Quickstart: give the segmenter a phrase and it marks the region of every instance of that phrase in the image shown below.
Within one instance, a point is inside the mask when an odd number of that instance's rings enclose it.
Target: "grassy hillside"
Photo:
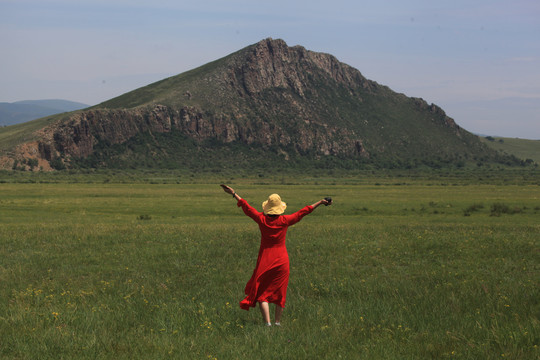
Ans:
[[[222,77],[233,64],[236,57],[240,56],[245,49],[239,51],[196,68],[174,76],[167,78],[129,92],[99,104],[93,107],[95,109],[106,108],[110,109],[125,108],[130,108],[158,103],[162,104],[175,108],[180,108],[184,106],[195,106],[214,110],[230,101],[232,95],[222,91],[216,92],[215,81],[217,77]],[[188,99],[185,92],[190,92],[193,97]],[[225,96],[225,101],[221,98]]]
[[[531,140],[515,138],[497,137],[482,137],[481,140],[490,147],[503,153],[511,154],[523,160],[530,159],[540,164],[540,140]]]
[[[56,115],[18,124],[12,125],[4,127],[0,127],[0,155],[4,154],[18,144],[30,141],[37,139],[34,132],[52,123],[66,115]]]

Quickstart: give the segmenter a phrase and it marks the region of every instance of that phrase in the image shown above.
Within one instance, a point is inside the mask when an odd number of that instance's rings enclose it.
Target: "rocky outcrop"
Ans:
[[[246,58],[244,63],[232,75],[231,81],[234,87],[243,88],[248,95],[253,95],[270,88],[286,88],[294,90],[298,95],[303,96],[305,91],[311,87],[310,76],[322,74],[347,87],[356,87],[360,85],[365,89],[377,88],[377,84],[364,78],[358,70],[340,62],[332,55],[310,51],[300,46],[290,47],[282,40],[267,39],[256,44]]]
[[[56,157],[83,158],[91,155],[97,143],[104,143],[110,145],[123,143],[139,133],[144,132],[166,133],[175,130],[198,140],[215,139],[224,143],[241,142],[249,145],[255,143],[268,147],[294,147],[300,152],[307,152],[313,150],[322,155],[355,155],[368,156],[361,141],[353,131],[305,122],[298,125],[296,131],[292,134],[273,124],[256,119],[244,126],[239,126],[237,120],[228,115],[222,114],[206,117],[201,110],[194,107],[187,107],[177,110],[161,105],[157,105],[152,108],[140,108],[128,110],[92,110],[79,113],[70,117],[69,120],[43,130],[41,140],[36,144],[40,157],[50,161]]]

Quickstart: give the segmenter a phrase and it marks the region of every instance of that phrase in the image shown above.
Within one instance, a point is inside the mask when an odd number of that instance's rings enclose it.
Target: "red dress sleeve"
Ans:
[[[300,210],[292,214],[288,215],[282,215],[288,227],[289,226],[293,225],[300,221],[303,217],[309,214],[313,211],[314,208],[311,205],[307,205],[309,206],[306,206]]]
[[[242,209],[247,216],[248,216],[258,223],[261,215],[261,213],[251,206],[247,201],[242,198],[238,201],[237,205],[238,207],[242,207]]]

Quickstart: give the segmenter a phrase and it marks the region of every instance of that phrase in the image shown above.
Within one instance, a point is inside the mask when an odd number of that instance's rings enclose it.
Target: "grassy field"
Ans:
[[[324,185],[280,185],[230,184],[257,208],[270,192],[279,192],[291,212],[328,195],[335,199],[334,207],[322,207],[288,230],[288,248],[291,261],[291,278],[282,327],[264,328],[258,309],[247,312],[237,307],[257,256],[259,236],[257,226],[237,208],[234,201],[215,184],[137,184],[1,183],[0,191],[0,359],[262,359],[537,359],[540,353],[540,185],[441,185],[412,181],[406,184]]]

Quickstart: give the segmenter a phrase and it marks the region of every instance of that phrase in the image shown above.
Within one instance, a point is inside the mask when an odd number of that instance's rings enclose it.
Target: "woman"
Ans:
[[[232,195],[238,201],[237,206],[242,208],[245,214],[253,219],[259,226],[261,233],[261,242],[256,266],[251,278],[245,288],[246,298],[239,303],[241,308],[247,310],[251,307],[255,307],[258,301],[265,325],[271,326],[269,310],[269,303],[275,304],[275,325],[279,326],[285,304],[289,275],[289,259],[285,244],[287,228],[298,222],[306,215],[322,204],[331,205],[331,199],[327,198],[305,207],[292,215],[283,215],[286,205],[277,194],[273,194],[262,204],[263,212],[259,212],[252,207],[229,186],[221,185],[225,192]]]

